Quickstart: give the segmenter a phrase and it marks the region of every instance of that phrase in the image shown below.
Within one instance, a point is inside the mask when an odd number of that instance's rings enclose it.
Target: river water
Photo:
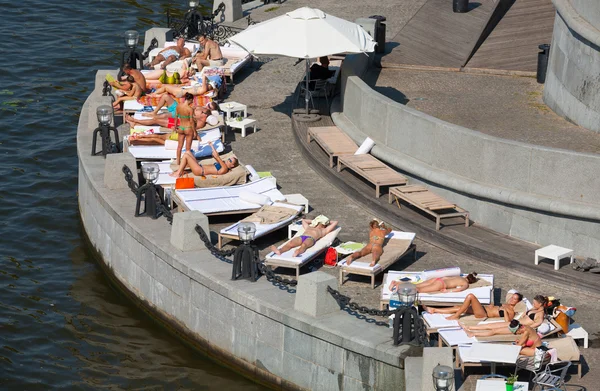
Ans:
[[[20,2],[0,0],[0,21],[2,36],[0,48],[0,172],[2,179],[0,190],[0,389],[43,390],[58,388],[85,389],[148,389],[257,390],[262,388],[185,346],[167,333],[111,287],[88,251],[82,239],[77,200],[77,180],[76,129],[81,106],[93,87],[96,69],[116,69],[123,46],[122,33],[131,28],[142,33],[151,26],[166,26],[165,9],[181,10],[188,2],[162,2],[153,0],[63,1],[24,0]]]

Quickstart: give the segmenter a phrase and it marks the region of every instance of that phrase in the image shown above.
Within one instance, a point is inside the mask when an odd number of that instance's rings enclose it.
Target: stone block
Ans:
[[[283,352],[283,378],[295,384],[303,389],[310,389],[313,382],[313,378],[316,377],[317,366],[313,363],[302,359],[294,355]]]
[[[307,361],[311,361],[313,357],[313,338],[312,336],[289,327],[286,327],[284,331],[284,351]]]
[[[423,352],[423,356],[421,376],[422,381],[421,390],[424,391],[435,391],[433,382],[428,380],[432,378],[433,369],[439,364],[449,366],[450,368],[454,368],[453,357],[453,351],[451,347],[439,348],[424,347]]]
[[[336,277],[323,272],[313,272],[300,276],[295,297],[294,310],[316,317],[339,311],[339,305],[327,291],[327,287],[330,286],[334,289],[338,290],[338,282]]]
[[[260,314],[256,314],[256,336],[260,343],[267,343],[280,350],[284,349],[283,345],[284,337],[284,325],[269,318]]]
[[[104,176],[104,185],[111,190],[127,189],[128,185],[125,179],[122,169],[125,164],[130,169],[133,174],[133,180],[137,182],[137,168],[135,158],[129,152],[125,153],[106,154]],[[133,198],[131,202],[135,202]]]
[[[257,343],[256,348],[256,361],[255,363],[257,367],[273,374],[276,376],[283,376],[283,351],[275,348],[270,345],[262,343]]]
[[[351,377],[345,376],[343,378],[343,390],[346,391],[368,391],[373,389],[371,386]]]
[[[375,383],[375,360],[369,357],[354,352],[346,349],[346,357],[344,365],[344,374],[346,377],[350,377],[370,387],[373,387]]]
[[[422,386],[422,379],[421,377],[422,373],[423,357],[406,357],[404,363],[405,363],[404,372],[404,385],[406,390],[421,390]],[[377,382],[379,383],[380,379],[382,380],[382,385],[384,379],[378,376]],[[377,389],[385,389],[381,387],[377,387]]]
[[[207,312],[209,311],[209,290],[203,285],[199,283],[192,279],[191,284],[190,302],[195,306]]]
[[[209,341],[214,345],[229,352],[233,352],[233,329],[230,323],[224,323],[213,317],[209,315]]]
[[[315,375],[312,382],[310,389],[314,390],[327,391],[339,391],[343,389],[343,374],[336,372],[321,366],[317,366]]]
[[[329,370],[333,371],[337,373],[343,373],[345,350],[337,345],[312,337],[312,361],[319,366],[324,367]]]
[[[190,212],[175,213],[171,230],[171,244],[180,251],[198,251],[206,249],[205,245],[200,239],[197,232],[194,230],[197,224],[201,226],[208,235],[210,234],[208,219],[204,214],[198,211],[188,211]]]
[[[256,358],[256,338],[246,333],[241,330],[234,328],[233,331],[233,354],[237,357],[245,360],[250,363],[254,363]]]
[[[153,27],[146,31],[144,38],[144,52],[148,48],[152,40],[152,39],[156,38],[158,44],[158,48],[164,48],[167,33],[172,29],[167,28]]]
[[[233,314],[231,320],[234,330],[241,330],[245,333],[256,339],[256,317],[260,316],[253,311],[246,308],[240,305],[234,304],[233,307]]]
[[[387,364],[383,362],[377,361],[376,364],[376,378],[374,388],[380,390],[392,389],[393,390],[399,390],[403,389],[410,390],[418,390],[421,388],[411,388],[405,387],[405,373],[408,373],[408,370],[404,370],[398,367]],[[420,367],[416,377],[420,377]],[[411,358],[415,357],[407,357]]]
[[[203,338],[209,340],[209,317],[208,313],[204,311],[200,308],[195,307],[194,305],[190,305],[190,310],[193,314],[189,317],[192,319],[191,327],[193,332],[194,332]]]
[[[243,17],[242,4],[242,0],[223,0],[219,1],[214,1],[213,6],[213,13],[221,3],[224,3],[225,7],[223,11],[222,11],[216,15],[216,21],[220,23],[225,22],[233,22]]]
[[[238,307],[241,308],[241,306],[232,301],[225,297],[213,291],[209,291],[209,313],[211,317],[223,323],[232,324],[233,319],[234,315],[234,307]]]

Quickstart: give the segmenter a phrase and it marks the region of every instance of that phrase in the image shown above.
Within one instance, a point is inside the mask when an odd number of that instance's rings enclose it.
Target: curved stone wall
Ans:
[[[135,197],[128,188],[110,189],[105,185],[105,168],[116,155],[90,157],[92,133],[97,123],[95,111],[99,105],[110,103],[109,99],[100,95],[106,71],[99,71],[96,77],[96,87],[83,106],[77,133],[77,146],[79,161],[79,183],[78,194],[80,213],[84,229],[101,262],[117,282],[149,312],[202,350],[251,378],[278,389],[305,390],[404,389],[404,357],[410,355],[421,355],[421,349],[392,345],[392,329],[374,326],[341,310],[316,318],[294,310],[295,296],[262,279],[257,282],[231,281],[231,265],[216,258],[207,250],[181,251],[170,243],[171,227],[164,218],[153,220],[147,217],[134,218]],[[120,170],[107,176],[122,177]]]
[[[376,142],[373,154],[411,176],[413,181],[422,182],[469,211],[474,221],[499,232],[542,245],[555,244],[576,249],[577,254],[596,257],[600,251],[600,182],[594,178],[600,169],[600,156],[542,147],[493,137],[443,121],[400,104],[376,92],[357,76],[352,76],[356,67],[352,56],[347,56],[351,71],[342,74],[344,87],[337,112],[332,114],[333,120],[359,144],[368,136]]]
[[[548,69],[544,91],[544,102],[560,115],[579,125],[600,133],[600,80],[598,76],[600,72],[600,2],[587,0],[553,0],[557,10],[555,22]]]

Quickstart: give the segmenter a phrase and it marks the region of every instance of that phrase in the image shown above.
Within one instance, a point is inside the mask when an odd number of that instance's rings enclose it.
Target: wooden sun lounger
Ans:
[[[348,135],[343,132],[336,126],[326,126],[324,127],[309,127],[307,134],[308,143],[310,143],[312,139],[326,152],[329,157],[329,162],[330,168],[334,168],[334,158],[336,158],[340,155],[345,155],[354,154],[358,148],[356,144]]]
[[[407,178],[400,174],[373,156],[368,154],[363,154],[361,155],[342,155],[338,156],[337,171],[340,172],[344,165],[351,169],[364,178],[375,185],[376,189],[376,198],[380,197],[380,186],[403,185],[408,182]]]
[[[412,253],[415,261],[416,261],[416,245],[411,240],[391,239],[383,247],[384,251],[378,263],[381,267],[374,269],[369,269],[353,267],[351,266],[356,262],[371,262],[371,253],[365,256],[354,260],[350,266],[343,266],[339,267],[339,282],[341,286],[344,282],[344,274],[357,274],[371,277],[371,288],[375,288],[375,276],[385,271],[392,265],[407,255]]]
[[[469,212],[446,200],[430,191],[426,187],[419,185],[409,185],[390,188],[389,193],[389,203],[392,204],[395,200],[400,209],[400,200],[403,200],[412,205],[435,217],[436,221],[436,230],[440,230],[440,222],[442,218],[449,218],[461,216],[465,218],[465,227],[469,227]],[[448,211],[444,213],[440,212]]]

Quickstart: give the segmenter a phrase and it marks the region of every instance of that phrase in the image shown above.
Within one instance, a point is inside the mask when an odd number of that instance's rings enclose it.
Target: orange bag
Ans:
[[[194,188],[195,186],[194,182],[194,178],[191,178],[181,177],[176,179],[175,188],[176,189],[187,189]]]
[[[560,325],[562,329],[565,334],[568,333],[569,329],[569,317],[563,312],[561,310],[555,309],[553,315],[555,319],[556,323]]]

